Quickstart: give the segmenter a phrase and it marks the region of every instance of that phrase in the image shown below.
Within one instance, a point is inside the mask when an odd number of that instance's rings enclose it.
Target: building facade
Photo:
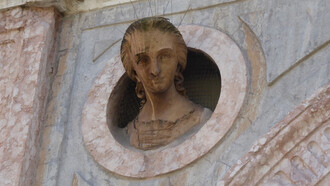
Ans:
[[[133,0],[0,0],[0,185],[195,185],[329,185],[330,181],[330,84],[330,3],[326,0],[209,0],[205,1],[189,0]],[[137,19],[154,16],[166,17],[180,30],[192,54],[197,50],[208,55],[220,71],[221,87],[219,100],[207,101],[215,104],[212,117],[201,129],[178,144],[154,151],[144,153],[127,148],[120,142],[119,132],[108,126],[107,109],[112,103],[109,98],[124,73],[119,56],[121,40],[128,26]],[[196,90],[214,90],[214,84],[209,86],[196,82]],[[207,93],[198,91],[202,95]]]

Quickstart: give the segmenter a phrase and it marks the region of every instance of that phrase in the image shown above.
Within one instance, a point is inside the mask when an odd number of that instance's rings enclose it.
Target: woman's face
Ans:
[[[172,86],[174,86],[174,79],[175,73],[177,69],[178,63],[175,40],[176,38],[169,33],[164,33],[160,31],[156,30],[150,30],[152,31],[142,32],[136,31],[132,34],[130,39],[131,49],[131,59],[133,67],[136,73],[136,79],[142,83],[146,91],[156,94],[165,92]]]

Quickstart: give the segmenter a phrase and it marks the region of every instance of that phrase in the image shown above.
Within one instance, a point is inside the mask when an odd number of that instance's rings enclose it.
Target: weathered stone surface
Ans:
[[[53,44],[55,33],[55,12],[53,8],[45,9],[16,8],[0,12],[0,80],[0,145],[0,185],[22,185],[31,184],[35,176],[35,172],[37,165],[37,154],[39,143],[39,133],[44,114],[45,105],[48,89],[48,68],[52,61],[50,54],[53,50]]]
[[[104,7],[133,2],[139,0],[101,0],[103,1],[97,0],[0,0],[0,10],[3,9],[15,7],[25,5],[35,7],[56,7],[58,11],[69,13],[73,13],[79,11],[83,11],[95,9]]]
[[[237,162],[218,185],[241,185],[245,184],[252,185],[309,185],[315,185],[328,179],[329,169],[329,162],[330,140],[329,136],[330,126],[330,83],[316,93],[311,99],[299,106],[273,128],[253,146],[249,152]],[[330,184],[329,180],[323,184]]]
[[[193,9],[197,8],[213,6],[217,5],[242,1],[243,0],[215,0],[201,1],[197,0],[183,1],[177,1],[175,2],[159,0],[153,0],[145,2],[141,0],[0,0],[0,10],[17,6],[27,5],[30,6],[44,7],[48,7],[55,6],[59,11],[67,13],[74,13],[84,11],[88,11],[102,8],[107,7],[112,7],[117,5],[126,4],[130,4],[135,10],[134,14],[138,17],[144,17],[145,13],[152,15],[161,15],[159,14],[169,15],[174,13],[187,11],[189,9]],[[147,11],[138,11],[142,8],[141,3]]]
[[[75,29],[78,22],[77,18],[67,17],[62,19],[66,20],[62,25],[60,32],[64,34],[59,39],[58,54],[57,52],[58,57],[56,62],[54,65],[54,70],[53,72],[54,76],[51,80],[51,89],[49,94],[49,98],[46,110],[46,114],[44,122],[44,129],[42,135],[42,142],[39,154],[39,161],[36,179],[36,185],[56,185],[56,178],[59,173],[58,170],[60,166],[60,162],[59,160],[61,156],[62,148],[66,125],[62,124],[67,122],[67,116],[70,106],[70,92],[72,89],[69,82],[73,81],[75,62],[73,59],[76,57],[76,53],[69,53],[73,51],[77,40],[73,36],[72,30]],[[76,155],[74,159],[78,159]]]
[[[329,10],[330,8],[330,4],[325,0],[309,0],[302,2],[298,0],[293,0],[295,1],[285,2],[271,3],[263,9],[240,16],[251,28],[259,39],[264,50],[267,63],[267,81],[271,83],[288,70],[304,59],[304,57],[317,51],[325,45],[330,45],[330,35],[328,31],[330,28],[329,20],[330,14]]]

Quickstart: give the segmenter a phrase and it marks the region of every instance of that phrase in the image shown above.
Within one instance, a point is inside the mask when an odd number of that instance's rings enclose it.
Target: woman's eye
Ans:
[[[143,63],[143,64],[148,62],[148,59],[145,57],[139,57],[136,62],[137,64],[142,63]]]
[[[160,59],[163,60],[169,59],[171,56],[170,54],[164,54],[160,56]]]

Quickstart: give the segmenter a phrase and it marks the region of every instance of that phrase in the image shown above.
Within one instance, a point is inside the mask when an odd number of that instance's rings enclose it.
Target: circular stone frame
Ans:
[[[188,47],[194,48],[205,52],[212,58],[219,68],[221,76],[221,93],[216,107],[211,117],[203,126],[200,130],[181,143],[175,146],[167,146],[156,150],[142,151],[130,149],[123,146],[114,139],[108,127],[106,120],[106,114],[108,99],[115,85],[124,72],[119,56],[112,58],[96,79],[90,91],[82,112],[82,132],[85,145],[87,149],[96,162],[106,169],[112,172],[123,176],[139,178],[145,178],[167,173],[182,168],[203,156],[222,139],[232,126],[242,106],[245,96],[247,88],[247,73],[245,61],[241,52],[237,45],[225,34],[217,30],[200,26],[192,25],[178,27]]]

